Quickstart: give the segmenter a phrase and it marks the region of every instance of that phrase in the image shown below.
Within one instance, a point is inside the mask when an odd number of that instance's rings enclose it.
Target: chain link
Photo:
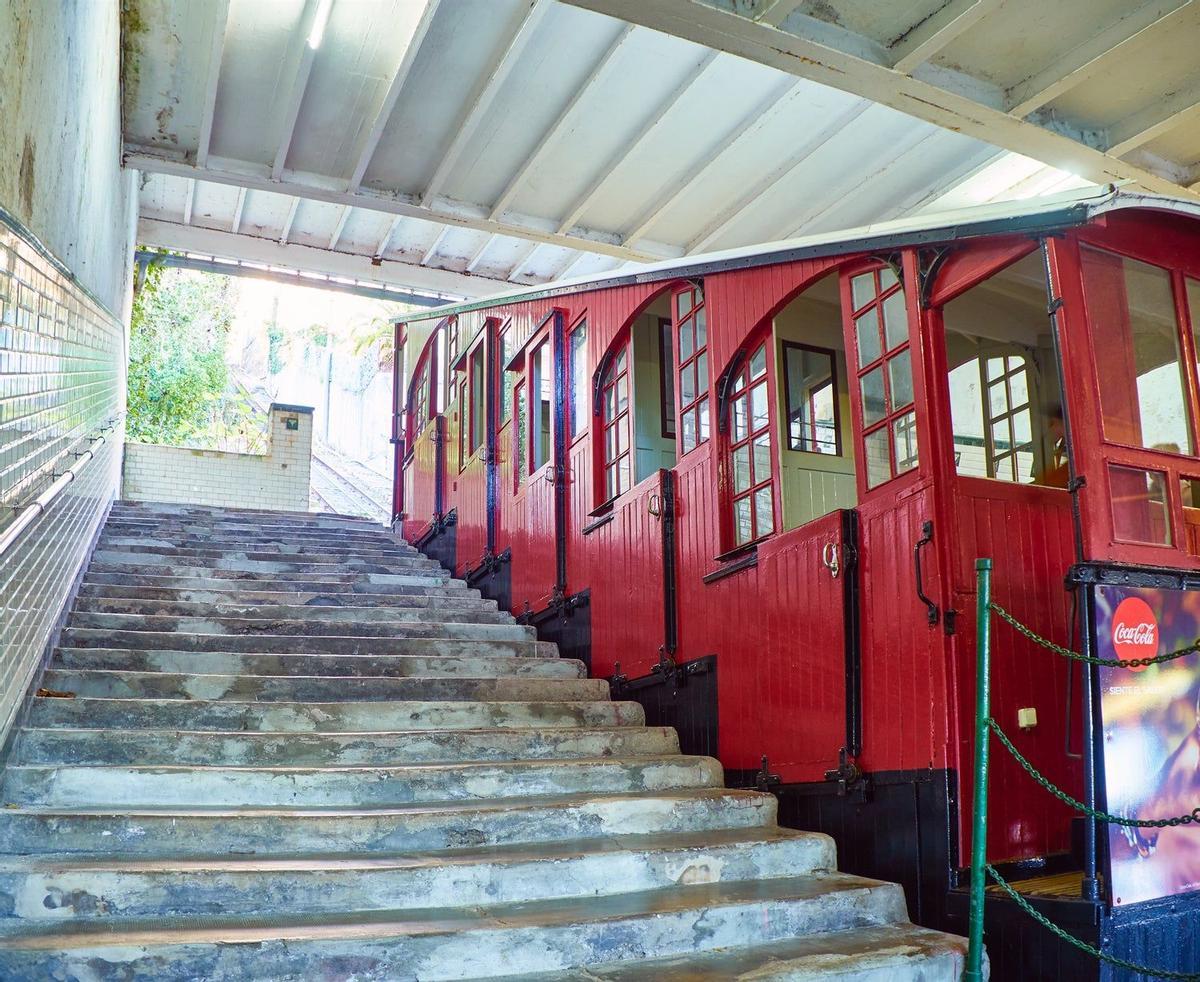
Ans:
[[[1200,807],[1194,808],[1189,815],[1165,819],[1143,820],[1119,817],[1087,806],[1059,789],[1046,778],[1019,752],[994,718],[989,717],[986,722],[1002,744],[1034,781],[1059,800],[1091,818],[1107,823],[1128,827],[1149,828],[1163,828],[1200,823]]]
[[[990,607],[998,616],[1026,638],[1064,657],[1104,667],[1123,668],[1138,668],[1166,662],[1200,651],[1200,638],[1191,644],[1179,649],[1156,656],[1143,658],[1134,658],[1126,660],[1100,658],[1083,654],[1061,646],[1041,637],[1019,621],[998,604],[991,602]]]
[[[1025,913],[1062,940],[1097,959],[1117,967],[1142,975],[1181,982],[1199,982],[1200,973],[1181,972],[1172,970],[1158,970],[1149,968],[1106,953],[1090,945],[1059,927],[1038,911],[1008,883],[1004,880],[991,864],[985,864],[986,871],[996,883]]]

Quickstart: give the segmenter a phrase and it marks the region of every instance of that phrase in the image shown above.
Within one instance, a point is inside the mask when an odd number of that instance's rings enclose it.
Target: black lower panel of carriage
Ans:
[[[718,756],[717,655],[708,655],[695,660],[677,664],[664,658],[650,674],[630,679],[620,674],[610,679],[613,699],[636,701],[644,707],[647,726],[673,726],[679,735],[681,752],[688,755]]]

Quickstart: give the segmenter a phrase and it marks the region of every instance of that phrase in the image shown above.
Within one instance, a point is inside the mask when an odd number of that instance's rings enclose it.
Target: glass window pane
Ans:
[[[1023,364],[1023,360],[1017,359],[1010,359],[1017,362],[1019,367],[1009,378],[1008,382],[1011,401],[1011,406],[1016,409],[1029,403],[1028,373]]]
[[[907,341],[908,337],[908,326],[904,291],[898,291],[884,300],[882,305],[886,344],[888,351]]]
[[[628,376],[621,376],[616,383],[616,412],[619,414],[626,411],[628,407]]]
[[[693,350],[693,323],[690,319],[679,325],[679,356],[680,362],[684,362],[692,356]]]
[[[772,489],[769,485],[757,490],[754,495],[756,531],[756,535],[760,537],[769,534],[773,531],[773,516]]]
[[[618,455],[626,452],[629,448],[628,435],[629,435],[628,418],[627,416],[617,424],[615,428],[617,432],[617,451]]]
[[[1165,473],[1115,465],[1109,465],[1114,532],[1115,537],[1120,540],[1153,544],[1170,545],[1172,540],[1168,515]]]
[[[578,435],[586,429],[590,410],[588,371],[586,351],[587,326],[585,321],[579,325],[570,337],[571,390],[570,397],[572,409],[572,435]]]
[[[750,379],[755,379],[765,374],[766,370],[766,353],[765,344],[756,350],[751,357],[749,365],[750,375]]]
[[[618,494],[623,493],[629,490],[632,485],[631,476],[631,460],[628,454],[621,457],[618,464],[619,480]]]
[[[832,353],[802,348],[788,344],[783,350],[786,385],[789,447],[794,450],[836,455],[838,451],[838,439],[835,401],[834,360]]]
[[[883,419],[886,415],[885,395],[883,373],[883,367],[879,366],[860,379],[864,426],[869,426]]]
[[[708,382],[707,353],[701,353],[696,360],[696,366],[697,382],[696,380],[697,393],[707,390]]]
[[[751,423],[752,430],[756,430],[767,425],[769,421],[766,381],[755,384],[750,393],[752,418]]]
[[[698,404],[695,411],[697,415],[697,433],[698,439],[701,443],[709,438],[709,415],[707,398]]]
[[[1200,281],[1188,278],[1185,281],[1188,307],[1190,316],[1192,333],[1197,352],[1200,352]],[[1200,370],[1200,366],[1196,367]]]
[[[986,363],[987,373],[987,377],[989,381],[1000,378],[1005,372],[1005,359],[1001,357],[999,358],[989,358]]]
[[[859,365],[864,366],[878,359],[881,353],[880,341],[878,331],[878,315],[875,308],[855,319],[855,326]]]
[[[1009,427],[1009,421],[1006,417],[992,424],[992,437],[994,449],[996,453],[1002,453],[1014,449],[1013,442],[1011,438]]]
[[[1012,419],[1015,441],[1020,447],[1032,442],[1032,422],[1031,411],[1027,408],[1014,412]]]
[[[771,474],[771,449],[770,436],[769,432],[761,434],[754,439],[752,462],[753,467],[752,482],[756,484],[768,479]]]
[[[517,393],[516,402],[516,424],[517,438],[516,455],[517,459],[514,468],[518,485],[526,469],[528,460],[528,416],[526,392],[525,386],[521,385]]]
[[[706,307],[701,306],[695,313],[695,332],[696,336],[695,341],[697,349],[702,348],[706,345]]]
[[[751,502],[749,496],[734,501],[734,528],[736,544],[740,544],[750,541],[753,537],[751,518]]]
[[[1004,379],[1000,378],[988,385],[989,418],[994,419],[1005,415],[1008,410],[1007,388]]]
[[[889,378],[891,397],[891,409],[895,411],[914,401],[910,350],[905,350],[888,361]]]
[[[681,401],[683,405],[687,405],[694,401],[696,394],[696,384],[695,380],[696,372],[696,367],[695,362],[691,362],[683,367],[680,372],[680,387]]]
[[[734,442],[746,439],[749,435],[748,395],[744,394],[734,400],[732,406],[732,434]]]
[[[880,293],[885,292],[890,288],[900,282],[891,266],[885,266],[880,271]]]
[[[687,290],[680,293],[677,298],[677,305],[678,317],[682,318],[690,312],[693,306],[693,291]]]
[[[852,300],[854,310],[858,310],[875,298],[876,294],[874,272],[868,272],[851,278]]]
[[[892,421],[893,438],[895,453],[895,470],[897,474],[916,468],[918,461],[917,435],[915,417],[915,413],[910,412]]]
[[[1083,248],[1082,253],[1088,316],[1093,337],[1104,340],[1095,346],[1097,375],[1105,434],[1111,440],[1175,453],[1192,451],[1193,446],[1187,417],[1176,314],[1169,273],[1156,267],[1092,248]]]
[[[681,419],[682,425],[682,444],[683,452],[686,453],[692,449],[697,445],[696,426],[692,410],[683,414]]]
[[[626,348],[624,345],[617,354],[614,362],[614,366],[612,372],[614,376],[621,373],[625,370],[626,362]]]
[[[733,472],[733,486],[735,493],[739,493],[749,488],[751,483],[750,468],[750,452],[748,443],[734,449],[732,454]]]
[[[888,480],[892,475],[887,427],[883,427],[865,436],[863,441],[867,472],[867,487],[872,488]]]

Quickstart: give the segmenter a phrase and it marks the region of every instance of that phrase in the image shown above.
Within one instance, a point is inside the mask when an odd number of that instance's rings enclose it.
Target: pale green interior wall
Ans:
[[[664,295],[654,302],[631,326],[633,362],[634,436],[635,458],[635,483],[642,481],[660,468],[671,469],[676,463],[676,440],[662,437],[661,386],[661,365],[659,339],[659,319],[670,315],[670,298]]]
[[[855,481],[854,446],[850,400],[836,275],[820,282],[790,303],[774,318],[774,340],[777,371],[777,418],[780,422],[777,434],[780,462],[782,516],[784,529],[797,527],[837,509],[853,507],[857,501]],[[835,350],[842,455],[837,456],[795,451],[788,448],[786,393],[782,345],[784,340]]]

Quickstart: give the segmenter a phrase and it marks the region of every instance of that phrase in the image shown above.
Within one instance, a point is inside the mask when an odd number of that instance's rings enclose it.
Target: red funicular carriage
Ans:
[[[914,919],[962,929],[961,869],[969,841],[974,690],[974,564],[978,556],[995,561],[994,599],[1041,637],[1101,653],[1116,628],[1115,605],[1135,595],[1169,633],[1198,634],[1188,590],[1200,587],[1200,210],[1194,203],[1111,191],[986,208],[683,260],[431,311],[397,330],[409,363],[404,405],[397,404],[397,513],[406,536],[646,706],[651,721],[676,725],[688,750],[720,758],[731,784],[761,784],[780,795],[782,821],[832,833],[846,869],[904,882]],[[1198,909],[1200,830],[1171,828],[1153,841],[1091,829],[999,751],[993,753],[988,855],[1057,921],[1108,951],[1148,952],[1147,961],[1172,956],[1153,945]],[[1109,702],[1099,673],[1081,669],[1000,624],[994,630],[993,715],[1040,772],[1071,796],[1113,807],[1180,807],[1170,793],[1120,787],[1120,774],[1154,775],[1194,726],[1198,655],[1139,674],[1134,702]],[[1096,977],[1095,968],[998,901],[988,910],[992,964],[1014,977]],[[1144,872],[1167,853],[1176,867],[1197,863],[1193,884]],[[1127,873],[1140,885],[1126,896],[1113,889]]]

